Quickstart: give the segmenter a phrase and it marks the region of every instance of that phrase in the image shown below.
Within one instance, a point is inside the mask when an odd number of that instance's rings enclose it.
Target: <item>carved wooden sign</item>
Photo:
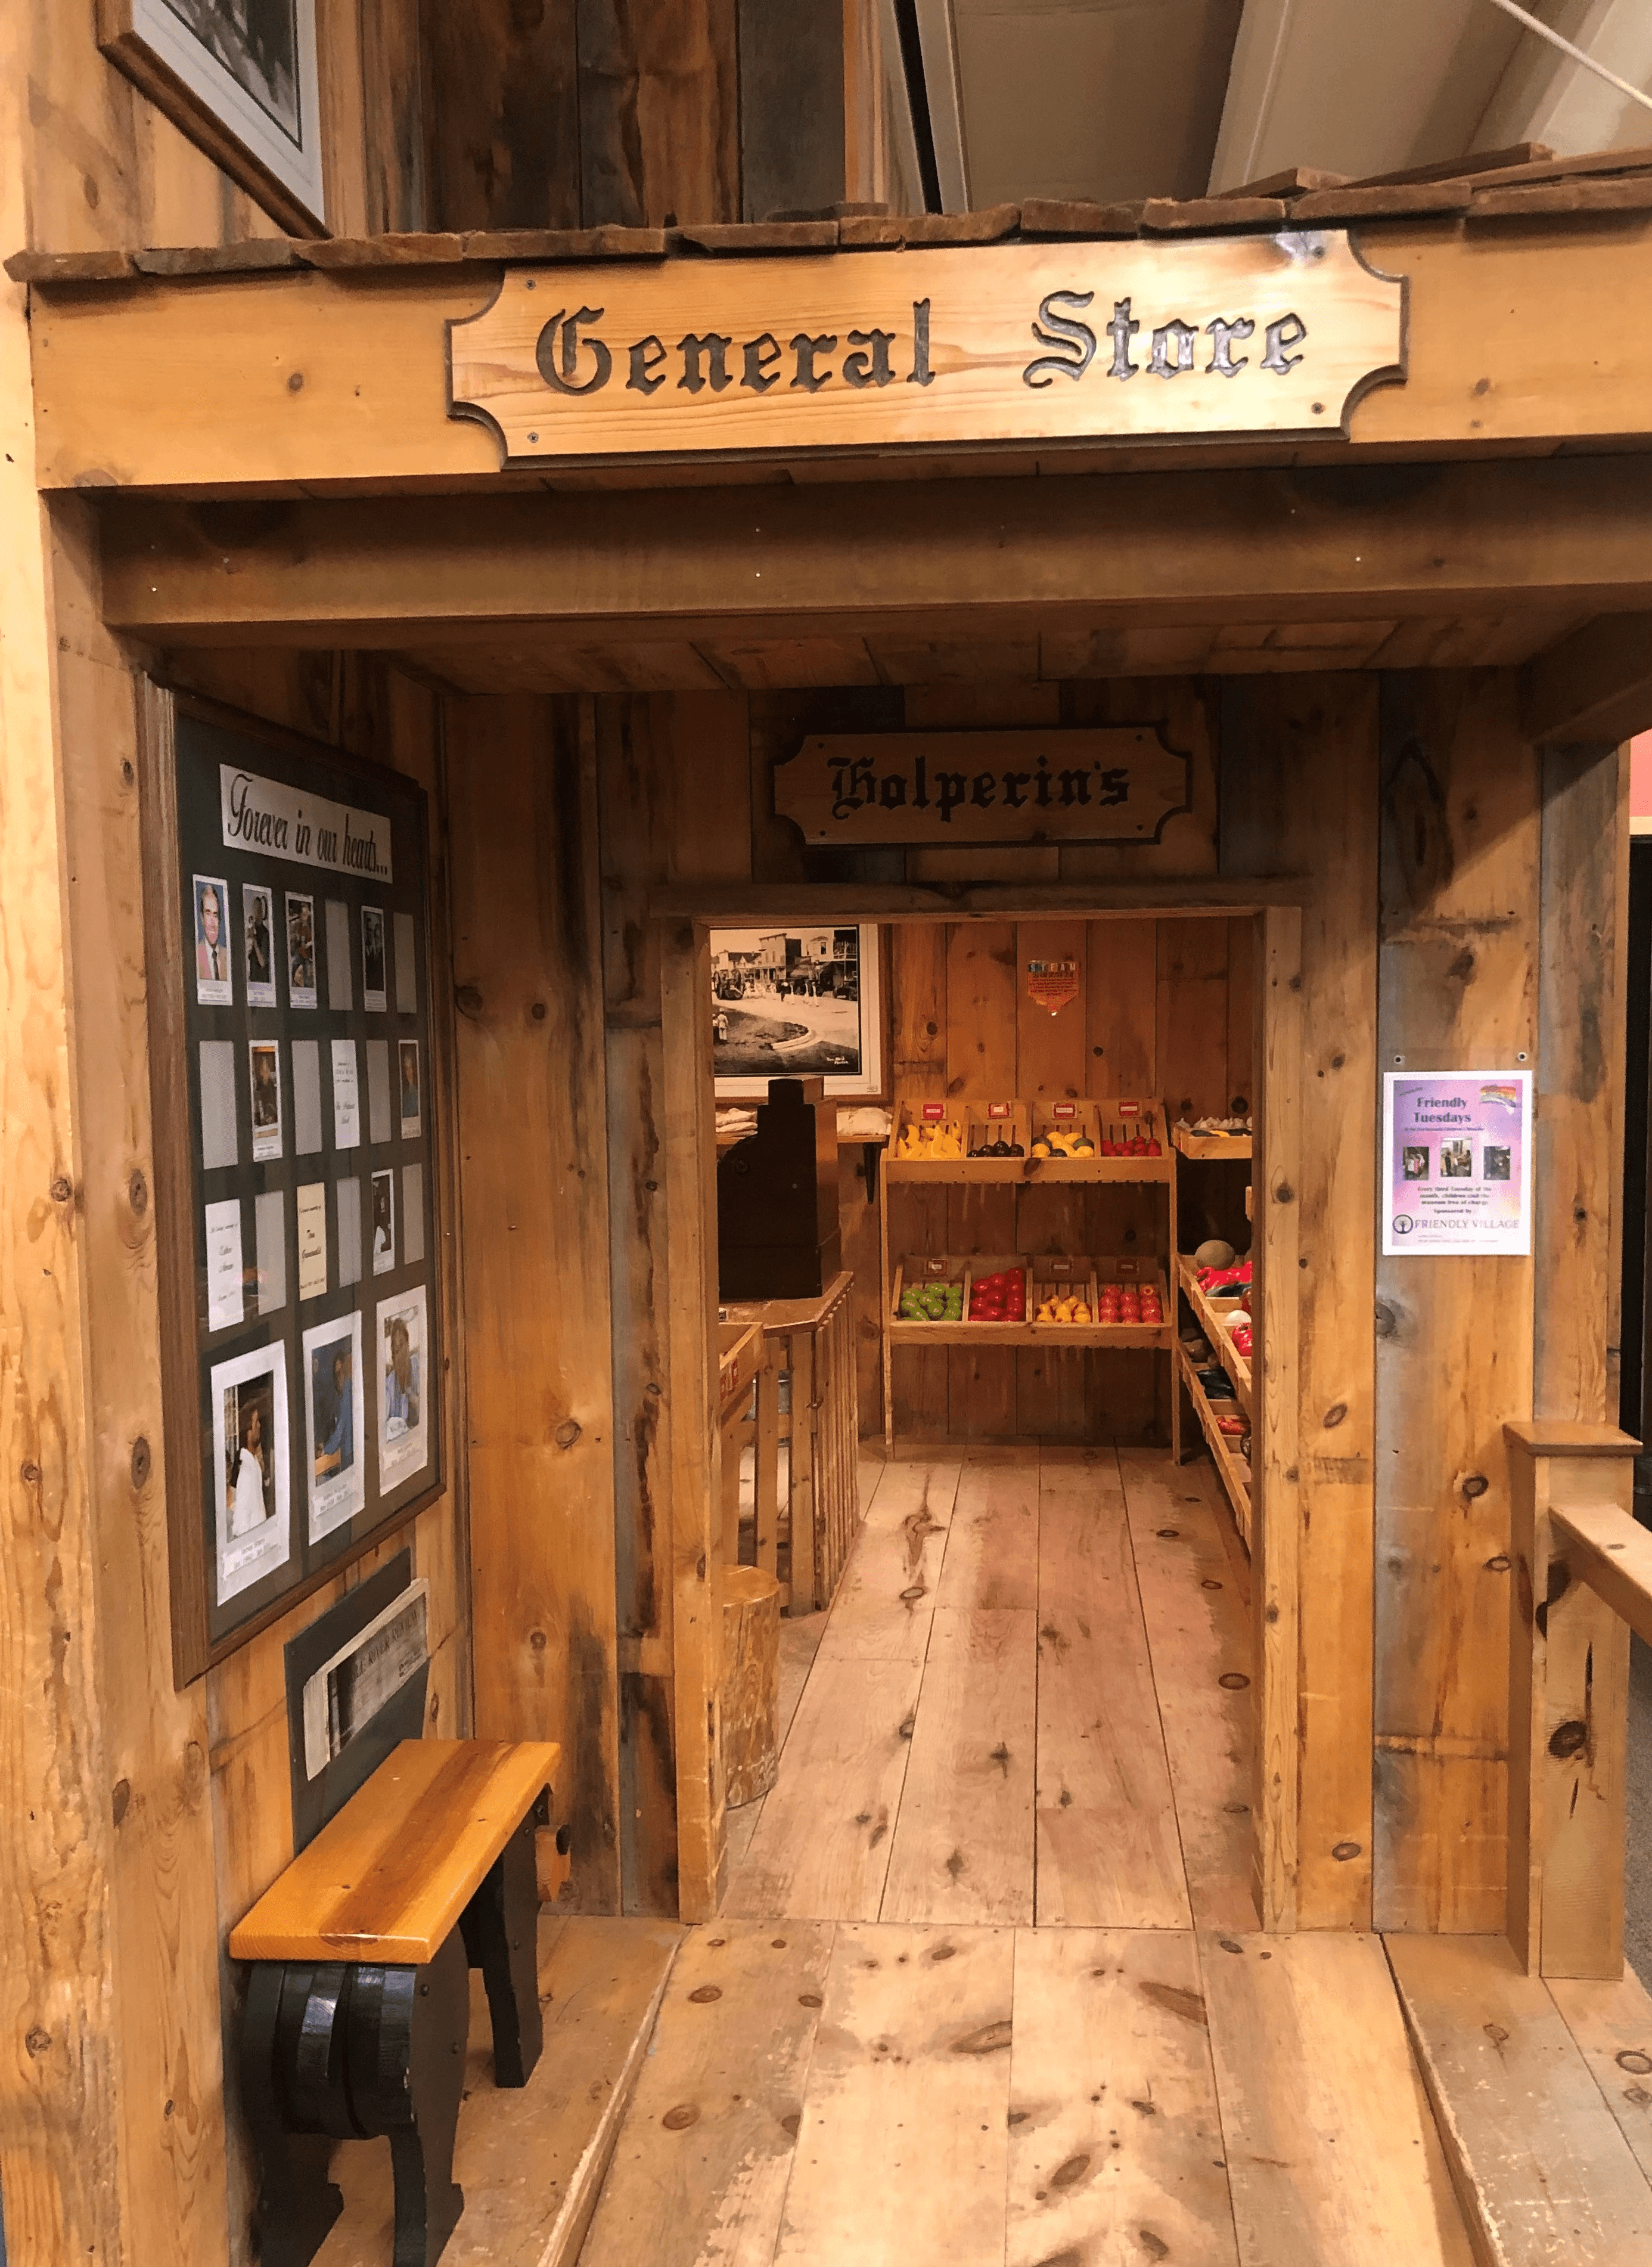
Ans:
[[[1158,726],[1148,724],[1089,729],[813,735],[774,774],[776,812],[797,825],[809,845],[1092,842],[1144,844],[1157,841],[1168,818],[1191,808],[1190,758],[1168,748]]]
[[[1048,441],[1345,430],[1352,406],[1371,385],[1404,379],[1405,283],[1369,268],[1343,232],[1295,231],[1164,244],[1086,242],[508,268],[490,306],[449,326],[450,414],[492,426],[509,462]]]

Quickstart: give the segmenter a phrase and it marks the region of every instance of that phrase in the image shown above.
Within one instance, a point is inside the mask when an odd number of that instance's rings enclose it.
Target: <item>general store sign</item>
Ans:
[[[1060,730],[1000,730],[808,736],[796,755],[774,770],[776,813],[794,822],[809,845],[1098,842],[1144,844],[1159,840],[1167,818],[1191,808],[1190,758],[1167,748],[1158,728],[1151,724]]]
[[[1178,243],[1076,242],[510,268],[487,309],[449,326],[450,414],[492,426],[508,462],[1144,438],[1148,437],[1345,432],[1352,406],[1371,385],[1404,379],[1405,283],[1369,268],[1343,232],[1293,231]]]

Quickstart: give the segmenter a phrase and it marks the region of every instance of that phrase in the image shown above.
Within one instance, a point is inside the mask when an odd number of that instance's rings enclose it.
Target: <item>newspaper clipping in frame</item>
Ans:
[[[365,1498],[364,1427],[361,1379],[362,1316],[355,1310],[333,1320],[315,1324],[303,1333],[303,1348],[306,1397],[306,1449],[309,1460],[309,1539],[314,1545],[361,1512]]]
[[[291,1552],[290,1488],[288,1456],[288,1405],[284,1347],[278,1342],[250,1350],[214,1366],[210,1374],[215,1478],[216,1594],[220,1606],[287,1563]]]
[[[1383,1240],[1385,1256],[1529,1255],[1531,1249],[1531,1073],[1521,1068],[1513,1071],[1385,1075],[1385,1206]]]

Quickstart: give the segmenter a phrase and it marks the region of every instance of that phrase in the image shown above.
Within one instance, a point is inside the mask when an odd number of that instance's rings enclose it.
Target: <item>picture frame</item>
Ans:
[[[310,238],[327,232],[316,0],[97,0],[99,49],[190,139],[289,233]]]
[[[773,1077],[822,1075],[830,1101],[867,1102],[887,1099],[885,1003],[881,935],[877,924],[795,922],[710,932],[714,1065],[717,1101],[764,1100]]]
[[[330,745],[145,679],[139,774],[173,1678],[180,1690],[419,1515],[447,1486],[444,1337],[450,1293],[441,1222],[442,1070],[451,1032],[434,1020],[428,798],[418,781]],[[396,1115],[391,1073],[404,1045],[415,1051],[418,1118]],[[357,981],[364,906],[385,963],[373,1006]],[[389,1233],[372,1244],[374,1185],[387,1190]]]

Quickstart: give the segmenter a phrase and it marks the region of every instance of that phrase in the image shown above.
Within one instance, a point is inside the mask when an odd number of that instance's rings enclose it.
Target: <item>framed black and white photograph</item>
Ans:
[[[771,1077],[822,1075],[828,1097],[852,1100],[881,1099],[884,1094],[882,998],[877,926],[846,924],[710,932],[715,1093],[719,1100],[765,1099]]]
[[[186,135],[290,231],[308,235],[325,224],[315,0],[99,0],[99,44],[106,55]]]

